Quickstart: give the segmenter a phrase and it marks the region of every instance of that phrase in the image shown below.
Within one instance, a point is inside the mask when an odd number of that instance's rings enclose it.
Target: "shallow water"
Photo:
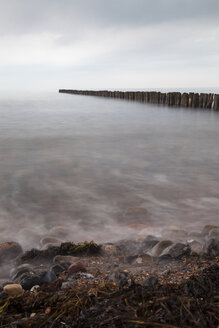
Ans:
[[[56,225],[67,225],[72,240],[88,239],[107,240],[123,237],[129,232],[127,225],[134,223],[142,223],[157,230],[170,225],[196,230],[206,223],[216,224],[219,219],[219,113],[205,110],[172,108],[113,99],[50,93],[20,95],[1,95],[0,100],[0,215],[1,240],[16,239],[26,244],[34,244],[33,235],[41,236],[49,233],[49,229]]]

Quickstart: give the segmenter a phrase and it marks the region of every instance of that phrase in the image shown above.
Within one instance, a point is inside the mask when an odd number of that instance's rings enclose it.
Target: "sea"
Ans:
[[[92,240],[100,242],[126,238],[135,227],[139,226],[155,234],[168,227],[177,227],[191,231],[196,231],[206,224],[217,224],[219,220],[219,112],[210,110],[168,107],[124,100],[87,96],[60,94],[55,90],[51,92],[0,92],[0,241],[16,240],[26,247],[31,247],[43,236],[50,235],[53,227],[62,227],[69,232],[68,238],[73,241]]]

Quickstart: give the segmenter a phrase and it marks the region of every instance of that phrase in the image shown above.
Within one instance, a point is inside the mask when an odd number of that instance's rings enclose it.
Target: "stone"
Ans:
[[[211,230],[217,228],[219,228],[219,226],[211,225],[205,225],[202,231],[202,235],[206,236],[207,235],[208,235]]]
[[[48,237],[43,237],[40,241],[41,246],[43,246],[47,244],[56,244],[60,245],[60,244],[65,242],[63,240],[53,236],[46,236]]]
[[[65,263],[70,263],[70,264],[78,262],[81,259],[78,257],[72,256],[68,256],[56,255],[53,259],[53,263],[55,264],[59,264],[63,265]]]
[[[57,264],[53,265],[50,269],[51,272],[52,270],[53,274],[54,272],[56,276],[65,271],[65,267],[59,264]]]
[[[28,264],[24,264],[17,267],[18,268],[13,268],[10,273],[10,277],[13,281],[14,280],[18,278],[25,273],[30,273],[30,272],[34,273],[32,267]]]
[[[117,254],[117,250],[115,245],[111,244],[104,244],[103,246],[102,244],[102,249],[104,254],[110,256],[115,256]]]
[[[40,288],[40,286],[38,285],[33,286],[30,290],[31,294],[32,293],[38,292],[38,291]]]
[[[219,228],[213,228],[215,229],[211,229],[208,234],[208,238],[214,238],[217,237],[215,238],[219,237]]]
[[[187,242],[189,243],[188,244],[191,249],[191,255],[197,255],[201,254],[203,247],[203,245],[199,242],[195,240],[191,240]]]
[[[48,248],[60,246],[60,243],[48,243],[44,245],[39,249],[43,250],[47,250]]]
[[[152,249],[155,245],[159,243],[159,240],[154,236],[148,235],[142,242],[142,250],[148,250]]]
[[[125,255],[138,255],[141,250],[141,243],[135,240],[122,240],[116,243],[115,244],[117,251],[118,254]]]
[[[62,283],[61,288],[63,290],[71,288],[75,287],[74,286],[74,281],[66,281]]]
[[[163,251],[163,250],[173,244],[173,242],[169,240],[164,240],[162,241],[161,241],[154,246],[149,253],[151,256],[158,257]]]
[[[24,291],[21,285],[19,284],[11,284],[4,286],[3,291],[8,294],[8,295],[13,297],[22,295]]]
[[[158,287],[158,278],[155,276],[151,276],[153,277],[150,277],[144,280],[144,282],[142,284],[143,287],[153,288],[154,289]]]
[[[219,256],[219,238],[217,237],[215,238],[209,238],[206,242],[203,248],[203,253],[208,256],[213,257]]]
[[[122,288],[126,286],[130,286],[134,284],[134,281],[132,276],[129,272],[120,270],[118,270],[110,273],[108,277],[108,280],[113,282],[117,284],[120,288]]]
[[[49,271],[43,271],[43,272],[25,277],[20,283],[24,290],[30,290],[33,286],[37,285],[41,286],[50,284],[57,279],[56,275],[53,272]]]
[[[87,271],[86,268],[82,262],[76,262],[78,263],[74,263],[68,268],[67,273],[68,271],[68,277],[69,277],[79,272],[85,272]]]
[[[172,258],[179,258],[183,256],[189,255],[191,251],[191,249],[189,245],[187,245],[180,243],[175,243],[164,249],[162,253],[160,254],[161,258],[163,256],[170,256]]]
[[[151,256],[147,254],[143,254],[141,255],[136,259],[136,263],[143,264],[148,264],[153,262],[153,260]]]
[[[0,245],[0,262],[7,261],[11,260],[15,258],[23,253],[22,247],[16,242],[6,242],[1,244]]]

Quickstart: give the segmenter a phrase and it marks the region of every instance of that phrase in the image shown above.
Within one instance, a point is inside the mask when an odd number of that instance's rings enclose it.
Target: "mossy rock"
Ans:
[[[86,242],[76,244],[71,242],[67,242],[63,243],[59,246],[52,246],[45,250],[32,249],[32,250],[26,252],[22,255],[16,260],[17,264],[34,262],[52,262],[52,259],[57,255],[62,255],[67,256],[65,255],[78,256],[96,256],[100,255],[101,251],[101,246],[92,241],[91,242],[85,241]]]

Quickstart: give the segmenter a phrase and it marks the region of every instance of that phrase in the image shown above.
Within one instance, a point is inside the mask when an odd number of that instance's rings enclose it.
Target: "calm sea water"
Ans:
[[[64,95],[66,94],[50,93],[19,95],[0,95],[0,239],[25,239],[32,240],[28,231],[41,235],[45,234],[55,225],[67,226],[72,235],[72,239],[83,238],[109,239],[113,236],[118,236],[123,233],[126,226],[133,223],[142,223],[147,226],[164,227],[171,225],[193,229],[197,229],[206,223],[217,224],[219,217],[219,114],[213,111],[172,108],[126,101],[84,96]]]

